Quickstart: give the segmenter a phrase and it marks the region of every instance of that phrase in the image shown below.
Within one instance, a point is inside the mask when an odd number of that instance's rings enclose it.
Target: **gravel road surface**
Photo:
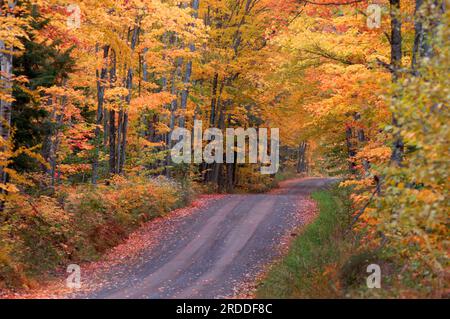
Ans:
[[[302,216],[307,214],[311,208],[309,195],[314,191],[328,186],[336,180],[323,178],[305,178],[288,181],[279,189],[267,194],[226,195],[196,212],[169,222],[165,225],[157,244],[140,254],[139,262],[126,260],[113,267],[104,274],[103,284],[88,293],[78,294],[76,298],[219,298],[233,296],[241,283],[252,279],[262,269],[279,255],[281,238],[306,221]]]

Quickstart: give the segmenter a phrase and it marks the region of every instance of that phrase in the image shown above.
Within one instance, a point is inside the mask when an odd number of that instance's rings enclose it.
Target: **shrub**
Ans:
[[[34,197],[18,194],[11,196],[0,216],[0,280],[5,287],[24,286],[27,277],[34,277],[42,272],[64,266],[69,263],[93,260],[97,258],[108,249],[117,245],[141,224],[158,216],[164,215],[174,209],[186,204],[187,196],[179,183],[165,178],[154,178],[132,177],[128,179],[116,176],[106,185],[93,186],[85,185],[75,187],[61,186],[52,197],[44,196]]]

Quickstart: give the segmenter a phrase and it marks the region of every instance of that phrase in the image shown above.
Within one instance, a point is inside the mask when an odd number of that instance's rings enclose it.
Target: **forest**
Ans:
[[[333,233],[337,258],[321,260],[318,272],[309,276],[310,285],[322,290],[299,294],[291,291],[281,297],[443,297],[449,297],[449,182],[450,14],[446,0],[33,0],[0,0],[0,299],[3,291],[25,291],[39,288],[42,278],[70,265],[96,261],[145,223],[191,204],[201,194],[263,194],[294,177],[332,177],[339,181],[332,191],[340,204],[339,226]],[[226,155],[234,161],[198,161],[175,163],[170,154],[176,143],[171,133],[181,128],[193,134],[198,121],[225,136],[227,129],[279,129],[279,171],[261,174],[266,162],[238,160],[238,150]],[[363,289],[350,281],[359,277],[355,269],[372,257],[388,268],[386,289]],[[197,146],[205,146],[214,138],[204,136]],[[275,293],[268,290],[259,293],[271,297]],[[312,197],[320,202],[322,194]]]

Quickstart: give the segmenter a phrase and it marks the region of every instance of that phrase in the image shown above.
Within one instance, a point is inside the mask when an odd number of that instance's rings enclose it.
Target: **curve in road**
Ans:
[[[105,275],[107,284],[100,287],[92,292],[76,296],[76,298],[219,298],[232,296],[239,284],[253,277],[266,265],[278,256],[280,239],[290,230],[304,223],[302,216],[311,205],[305,205],[310,201],[309,196],[312,192],[333,183],[335,179],[317,178],[306,178],[286,182],[283,187],[269,194],[244,195],[227,195],[195,213],[176,220],[164,231],[156,246],[145,252],[141,263],[124,262],[114,267]]]

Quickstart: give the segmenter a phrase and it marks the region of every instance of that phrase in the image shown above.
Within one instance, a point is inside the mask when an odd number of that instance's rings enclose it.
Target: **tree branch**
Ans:
[[[385,68],[392,73],[396,73],[415,74],[413,70],[405,68],[398,68],[391,64],[387,63],[383,61],[378,58],[376,58],[376,60],[377,64]]]
[[[350,231],[369,205],[372,201],[375,196],[376,195],[380,194],[381,187],[381,183],[378,182],[380,181],[376,179],[377,183],[377,184],[369,199],[365,204],[359,211],[358,213],[353,219],[351,223],[347,229],[344,235],[344,236],[350,232]]]

